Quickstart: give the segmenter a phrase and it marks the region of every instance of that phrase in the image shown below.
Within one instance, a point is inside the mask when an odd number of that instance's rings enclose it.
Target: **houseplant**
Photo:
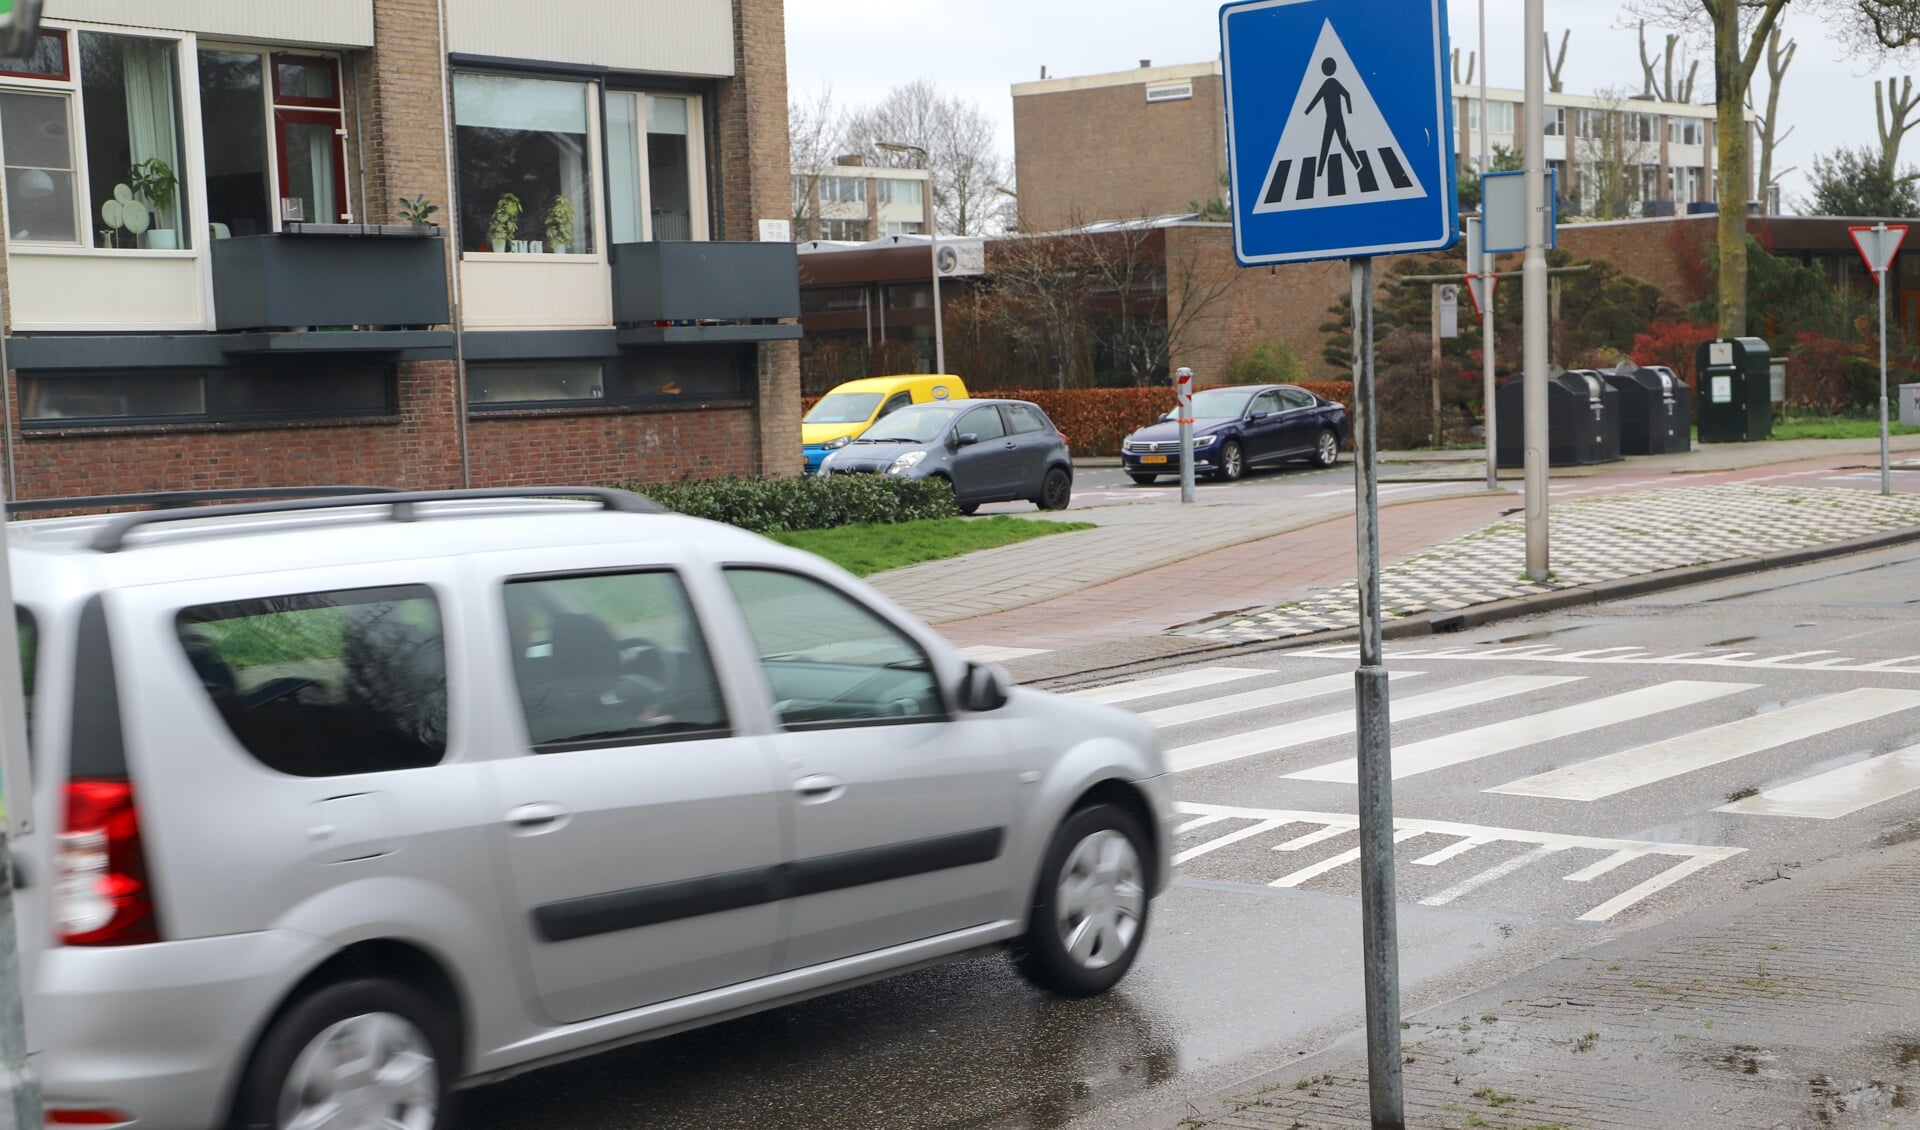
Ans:
[[[518,196],[507,192],[499,197],[489,222],[487,232],[490,248],[496,253],[503,253],[518,236],[523,210],[522,204]]]
[[[576,218],[575,208],[570,199],[563,195],[554,195],[545,216],[544,227],[547,245],[553,253],[562,254],[568,251],[573,237]]]
[[[433,226],[431,218],[440,208],[422,194],[412,199],[401,198],[399,213],[401,218],[418,229],[425,229]]]
[[[156,221],[171,220],[171,209],[177,192],[177,179],[169,164],[159,157],[153,157],[131,166],[127,183],[133,195],[147,206]],[[178,246],[177,232],[172,228],[155,226],[146,232],[146,246],[150,249],[172,249]]]

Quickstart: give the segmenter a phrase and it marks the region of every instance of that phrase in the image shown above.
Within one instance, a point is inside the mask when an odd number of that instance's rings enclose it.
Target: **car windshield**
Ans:
[[[803,418],[804,423],[827,424],[863,423],[869,419],[881,400],[881,393],[833,393],[822,398]]]
[[[939,437],[947,428],[961,406],[927,404],[906,407],[886,416],[855,443],[901,442],[928,443]]]
[[[1193,396],[1193,414],[1196,418],[1209,419],[1221,419],[1236,418],[1242,415],[1252,395],[1250,391],[1243,389],[1224,388],[1205,390]]]

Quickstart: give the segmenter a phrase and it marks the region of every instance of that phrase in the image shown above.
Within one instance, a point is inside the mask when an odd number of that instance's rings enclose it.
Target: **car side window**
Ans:
[[[322,777],[426,767],[440,762],[447,748],[448,690],[440,610],[431,589],[421,584],[295,594],[187,607],[176,615],[176,634],[203,687],[234,737],[260,763],[279,772],[302,777]]]
[[[1034,407],[1024,404],[1002,405],[1012,435],[1049,431],[1051,427],[1043,415]]]
[[[513,670],[531,745],[542,753],[719,735],[728,732],[728,721],[714,668],[682,582],[674,572],[660,571],[514,579],[505,585],[504,595]]]
[[[910,392],[900,392],[889,398],[882,407],[876,419],[883,418],[900,409],[908,406],[912,401]]]
[[[1314,396],[1302,389],[1290,388],[1283,388],[1276,390],[1284,408],[1289,410],[1310,407],[1316,403]]]
[[[981,442],[1005,436],[1006,431],[997,407],[989,405],[972,409],[963,415],[953,431],[957,435],[973,433]]]
[[[911,637],[850,596],[813,578],[777,570],[737,567],[726,569],[726,579],[738,602],[772,692],[780,722],[791,730],[938,720],[947,717],[929,657]]]
[[[1270,390],[1258,394],[1253,399],[1250,406],[1250,413],[1277,413],[1279,409],[1279,400],[1274,391]]]

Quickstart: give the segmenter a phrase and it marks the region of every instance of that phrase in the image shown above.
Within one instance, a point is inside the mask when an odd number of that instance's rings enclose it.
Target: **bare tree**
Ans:
[[[792,92],[789,104],[790,169],[793,180],[793,236],[800,241],[817,237],[820,217],[819,183],[824,169],[832,164],[843,149],[840,115],[834,106],[831,88],[824,85],[812,93]]]
[[[1543,36],[1542,46],[1546,59],[1548,91],[1560,94],[1563,90],[1563,72],[1571,29],[1564,31],[1557,58],[1552,50],[1550,44],[1550,36]]]
[[[1716,193],[1719,204],[1717,227],[1719,333],[1727,337],[1745,335],[1747,324],[1747,271],[1746,202],[1752,165],[1743,113],[1749,84],[1788,0],[1631,0],[1627,8],[1639,18],[1704,35],[1712,48],[1715,82],[1717,156]],[[1912,0],[1804,0],[1795,10],[1826,17],[1826,26],[1858,48],[1856,53],[1878,55],[1920,45],[1920,14]]]
[[[1898,167],[1898,154],[1905,133],[1920,123],[1920,98],[1914,94],[1912,78],[1904,75],[1896,91],[1896,78],[1885,79],[1884,99],[1880,84],[1876,83],[1874,87],[1877,129],[1880,145],[1880,159],[1884,173],[1890,177]]]
[[[1768,37],[1766,65],[1769,80],[1765,112],[1756,111],[1759,143],[1758,176],[1757,180],[1758,192],[1763,200],[1768,199],[1768,189],[1795,167],[1774,171],[1773,160],[1777,147],[1792,133],[1793,127],[1780,132],[1778,112],[1780,93],[1785,73],[1797,50],[1797,41],[1789,40],[1782,46],[1782,29],[1776,25]],[[1747,102],[1750,109],[1753,105],[1752,93],[1749,89]]]
[[[1467,51],[1464,56],[1465,62],[1464,71],[1462,65],[1463,54],[1460,48],[1452,48],[1451,55],[1453,79],[1455,87],[1465,87],[1473,84],[1476,71],[1476,52]]]
[[[1644,76],[1643,92],[1667,102],[1688,103],[1692,101],[1699,61],[1691,61],[1683,78],[1676,85],[1674,72],[1681,35],[1672,33],[1666,34],[1664,50],[1661,56],[1648,57],[1645,20],[1641,20],[1638,25],[1640,58]],[[1656,76],[1656,67],[1662,68]]]
[[[1000,189],[1012,184],[1011,164],[997,150],[993,121],[975,105],[957,97],[945,95],[930,81],[918,80],[894,88],[877,104],[851,111],[842,122],[842,132],[850,151],[863,154],[872,165],[925,168],[930,175],[936,225],[943,234],[974,235],[1003,230],[1007,209]]]
[[[1572,125],[1580,179],[1579,212],[1595,219],[1606,220],[1630,217],[1643,192],[1642,167],[1656,158],[1652,117],[1633,109],[1624,90],[1611,88],[1596,92],[1597,108],[1575,110]]]

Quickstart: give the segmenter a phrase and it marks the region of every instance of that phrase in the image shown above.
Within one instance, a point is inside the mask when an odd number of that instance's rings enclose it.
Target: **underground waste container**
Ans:
[[[1699,375],[1698,430],[1701,443],[1745,442],[1769,439],[1772,431],[1770,349],[1763,339],[1743,337],[1705,342],[1698,347],[1696,371]]]
[[[1671,369],[1663,366],[1639,366],[1630,361],[1622,361],[1616,369],[1600,373],[1602,378],[1620,394],[1620,450],[1622,455],[1644,455],[1688,452],[1690,448],[1690,395],[1687,386]]]
[[[1548,466],[1576,466],[1618,461],[1621,457],[1620,393],[1592,370],[1555,372],[1546,382],[1548,417]],[[1514,374],[1497,390],[1497,464],[1502,467],[1524,466],[1524,374]]]

